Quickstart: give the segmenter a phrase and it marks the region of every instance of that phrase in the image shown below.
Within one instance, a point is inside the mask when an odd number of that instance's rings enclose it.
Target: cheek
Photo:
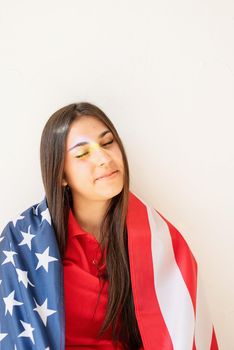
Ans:
[[[77,185],[82,184],[88,180],[88,171],[87,167],[83,166],[83,165],[81,162],[80,164],[77,162],[67,162],[65,163],[64,172],[66,179],[70,185],[76,186],[77,188]]]
[[[121,149],[117,149],[116,154],[116,162],[123,167],[123,159],[122,154],[120,150]]]

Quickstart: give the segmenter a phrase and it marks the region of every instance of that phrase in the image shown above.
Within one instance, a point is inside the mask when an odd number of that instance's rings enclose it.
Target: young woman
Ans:
[[[40,203],[32,206],[7,225],[0,237],[0,348],[4,350],[47,349],[100,349],[193,350],[218,349],[214,330],[203,300],[196,261],[184,239],[174,226],[153,208],[146,204],[129,190],[129,167],[122,142],[110,119],[95,105],[84,102],[63,107],[51,116],[44,127],[41,140],[41,168],[46,198]]]

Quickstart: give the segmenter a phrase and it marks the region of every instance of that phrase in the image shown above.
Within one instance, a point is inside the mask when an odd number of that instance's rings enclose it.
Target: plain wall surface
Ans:
[[[74,1],[9,1],[0,1],[0,52],[1,126],[0,130],[1,174],[1,190],[0,221],[1,229],[10,220],[28,207],[40,201],[44,195],[40,172],[39,153],[40,136],[45,123],[51,114],[59,108],[71,102],[87,101],[97,104],[110,117],[122,138],[129,160],[131,180],[131,190],[150,203],[180,230],[193,252],[200,267],[219,344],[222,350],[234,350],[234,255],[234,214],[234,151],[233,124],[234,100],[234,2],[226,0],[180,1],[122,1]]]

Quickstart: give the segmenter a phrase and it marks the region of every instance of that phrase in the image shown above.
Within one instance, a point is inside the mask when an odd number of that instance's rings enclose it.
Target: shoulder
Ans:
[[[142,264],[148,259],[148,266],[152,267],[153,274],[156,281],[157,285],[164,286],[171,285],[174,289],[175,285],[185,292],[189,291],[189,294],[194,305],[195,305],[197,280],[197,263],[189,246],[185,238],[179,230],[166,218],[156,209],[152,205],[147,203],[142,199],[131,194],[130,205],[135,208],[131,211],[133,214],[130,222],[134,229],[131,234],[131,240],[134,240],[137,251],[135,255],[140,256],[144,253]],[[136,236],[140,237],[137,242]]]
[[[176,226],[175,226],[157,210],[153,209],[156,212],[159,220],[163,221],[165,226],[170,236],[171,241],[173,248],[175,258],[178,264],[182,266],[183,264],[183,260],[190,261],[192,265],[194,265],[195,270],[196,268],[196,261],[191,248],[188,243],[184,235],[178,230]]]
[[[147,219],[150,230],[152,248],[156,247],[157,251],[159,247],[165,252],[170,251],[172,252],[176,261],[179,266],[183,268],[185,264],[190,264],[193,269],[197,269],[197,264],[191,249],[184,235],[179,231],[175,225],[171,222],[156,208],[135,194],[131,192],[130,197],[131,202],[134,203],[134,206],[142,206],[142,212],[145,211],[145,216],[147,216]]]
[[[8,222],[0,235],[0,243],[4,241],[8,241],[8,244],[19,243],[19,240],[22,240],[23,235],[26,234],[28,235],[32,233],[37,234],[44,229],[46,225],[51,226],[51,219],[47,204],[46,197],[42,201],[31,206],[25,210],[19,215],[12,220]]]

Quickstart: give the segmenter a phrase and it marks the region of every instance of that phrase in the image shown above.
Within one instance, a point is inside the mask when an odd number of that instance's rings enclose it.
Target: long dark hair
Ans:
[[[122,191],[112,199],[101,224],[101,237],[102,249],[106,241],[106,277],[109,281],[107,313],[104,321],[98,335],[102,334],[111,326],[113,341],[121,341],[125,349],[137,349],[142,346],[142,342],[135,314],[131,284],[129,265],[126,219],[128,205],[129,187],[129,167],[125,151],[121,140],[113,124],[100,108],[88,102],[81,102],[76,104],[71,104],[64,107],[55,112],[48,120],[43,130],[41,139],[40,152],[42,178],[45,190],[48,207],[49,208],[61,256],[62,259],[65,253],[67,238],[67,228],[69,211],[72,206],[72,196],[70,191],[62,185],[64,169],[65,149],[66,139],[72,123],[80,117],[88,116],[92,116],[97,118],[109,128],[118,144],[122,154],[124,166],[124,183]]]

